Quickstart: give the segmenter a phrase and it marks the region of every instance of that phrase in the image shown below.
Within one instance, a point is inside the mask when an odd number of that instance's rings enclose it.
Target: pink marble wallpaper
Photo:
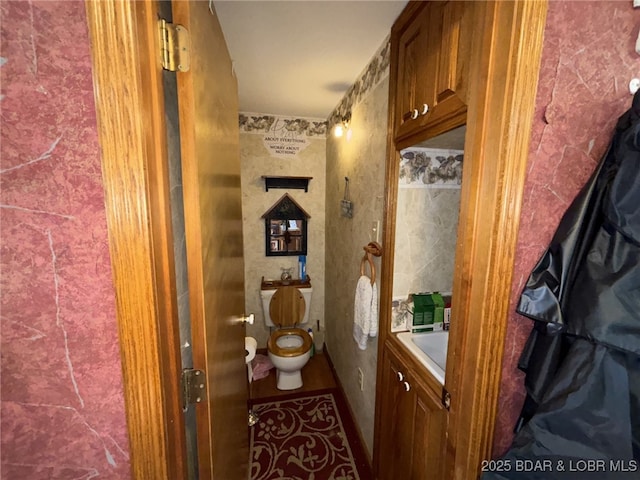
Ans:
[[[517,368],[517,362],[532,325],[531,321],[515,313],[515,306],[532,268],[546,248],[564,212],[592,172],[607,148],[617,117],[630,107],[632,98],[627,86],[630,80],[640,76],[640,58],[634,49],[640,23],[640,10],[634,10],[631,1],[610,0],[606,1],[550,1],[545,36],[534,123],[516,255],[506,342],[503,362],[501,391],[498,408],[498,419],[494,440],[494,455],[501,455],[509,446],[513,437],[512,430],[524,400],[523,374]]]
[[[1,218],[1,393],[0,397],[2,462],[1,479],[130,479],[130,473],[120,357],[108,244],[91,70],[90,49],[84,3],[80,1],[5,1],[0,2],[1,26],[0,76],[1,84],[0,210]]]

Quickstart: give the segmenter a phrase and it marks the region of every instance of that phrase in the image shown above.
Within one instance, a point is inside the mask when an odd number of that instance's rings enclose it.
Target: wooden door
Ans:
[[[175,1],[173,5],[173,23],[183,25],[190,34],[191,69],[177,74],[186,239],[194,367],[206,371],[208,401],[197,406],[199,477],[225,480],[247,479],[248,461],[247,408],[247,384],[244,360],[244,281],[237,85],[223,35],[216,15],[207,2]]]
[[[132,478],[167,480],[186,479],[186,452],[180,393],[180,361],[173,257],[161,57],[157,3],[124,0],[116,2],[86,2],[87,18],[91,39],[97,116],[105,190],[105,198],[116,303],[130,451]],[[236,93],[229,60],[216,17],[208,10],[208,2],[176,3],[173,19],[191,30],[193,60],[190,72],[178,74],[180,86],[182,153],[184,168],[186,229],[188,238],[189,273],[196,368],[206,369],[209,401],[199,405],[199,478],[246,479],[248,454],[246,373],[244,363],[244,328],[236,319],[244,308],[239,166]]]

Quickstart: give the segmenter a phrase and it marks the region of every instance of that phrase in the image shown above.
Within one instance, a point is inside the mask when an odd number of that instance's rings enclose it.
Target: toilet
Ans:
[[[292,390],[303,386],[301,371],[308,361],[310,357],[313,341],[310,335],[302,328],[297,327],[308,323],[312,287],[299,288],[289,285],[281,285],[274,289],[268,289],[262,288],[260,292],[262,301],[265,323],[269,327],[276,327],[268,341],[268,355],[271,361],[276,368],[278,390]]]

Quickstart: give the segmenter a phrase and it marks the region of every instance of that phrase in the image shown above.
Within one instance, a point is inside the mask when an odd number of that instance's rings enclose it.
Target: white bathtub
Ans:
[[[438,381],[444,385],[449,331],[438,331],[440,332],[417,333],[405,332],[397,334],[397,337],[414,355],[434,376]]]

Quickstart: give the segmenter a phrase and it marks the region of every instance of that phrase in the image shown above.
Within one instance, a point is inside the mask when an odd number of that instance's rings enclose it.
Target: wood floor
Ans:
[[[250,384],[250,399],[253,400],[299,393],[305,393],[330,388],[335,388],[338,386],[331,368],[330,363],[324,353],[316,353],[309,361],[302,370],[303,386],[299,389],[284,391],[276,389],[276,373],[275,369],[271,369],[268,377],[255,381]]]

